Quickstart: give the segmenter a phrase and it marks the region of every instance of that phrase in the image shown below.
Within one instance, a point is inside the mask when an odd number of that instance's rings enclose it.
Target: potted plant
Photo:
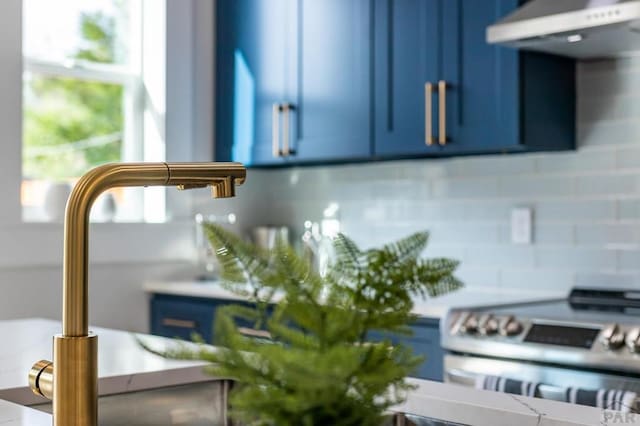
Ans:
[[[247,425],[364,425],[379,426],[384,422],[389,408],[403,401],[411,387],[405,380],[423,360],[404,345],[393,343],[389,336],[411,334],[409,326],[416,317],[412,314],[413,297],[435,296],[460,288],[462,283],[452,275],[459,262],[448,259],[421,259],[420,255],[427,244],[429,234],[421,232],[380,248],[363,251],[345,235],[338,235],[334,241],[335,259],[328,272],[322,277],[288,245],[279,242],[273,250],[264,250],[244,241],[234,234],[214,224],[207,224],[205,230],[221,264],[221,277],[226,287],[246,298],[250,302],[217,308],[214,333],[217,350],[203,344],[198,350],[188,349],[170,355],[211,362],[208,371],[214,376],[232,378],[236,383],[230,395],[230,412],[233,419]]]

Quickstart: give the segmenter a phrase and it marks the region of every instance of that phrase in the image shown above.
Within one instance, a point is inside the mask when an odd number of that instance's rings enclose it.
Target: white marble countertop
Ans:
[[[492,287],[464,288],[458,291],[435,298],[424,300],[416,298],[413,313],[423,317],[440,319],[450,308],[466,308],[497,305],[503,305],[561,298],[566,297],[566,292],[542,292]],[[212,281],[151,281],[144,284],[144,290],[149,293],[217,299],[243,300],[241,297],[223,288],[219,283]]]
[[[480,426],[572,426],[640,425],[640,414],[628,414],[560,402],[480,390],[452,384],[446,384],[414,379],[409,380],[419,387],[412,392],[405,403],[392,409],[396,411],[467,425]]]

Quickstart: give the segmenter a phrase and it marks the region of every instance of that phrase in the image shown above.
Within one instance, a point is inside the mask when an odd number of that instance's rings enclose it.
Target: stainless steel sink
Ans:
[[[227,426],[227,397],[231,382],[224,380],[213,381],[153,389],[128,393],[110,395],[99,397],[99,424],[113,426],[155,426],[162,425]],[[51,403],[31,406],[31,407],[45,412],[51,413],[52,408]]]

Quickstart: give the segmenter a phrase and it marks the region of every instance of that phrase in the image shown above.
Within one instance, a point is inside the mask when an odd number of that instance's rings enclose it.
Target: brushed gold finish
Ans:
[[[446,91],[447,85],[445,81],[441,80],[438,82],[439,98],[439,137],[438,141],[441,146],[445,146],[447,141],[446,130]]]
[[[191,320],[183,320],[171,318],[163,318],[161,322],[163,326],[174,327],[176,328],[195,329],[197,326],[196,322]]]
[[[428,147],[434,144],[433,129],[433,125],[432,121],[433,117],[432,105],[433,89],[433,85],[430,81],[425,84],[425,143]]]
[[[37,395],[43,396],[48,399],[52,399],[53,395],[53,365],[51,361],[45,360],[40,360],[33,365],[29,373],[29,384],[32,391]]]
[[[280,104],[274,103],[272,106],[272,153],[275,158],[281,157],[280,145],[279,141],[280,137],[280,132],[279,127],[281,106]]]
[[[59,335],[54,336],[54,351],[53,404],[54,426],[90,426],[97,425],[98,415],[98,340],[96,334],[82,337],[70,337]]]
[[[271,333],[265,330],[259,330],[251,328],[243,327],[238,327],[237,331],[239,332],[237,333],[244,335],[244,336],[261,338],[270,339],[272,338]]]
[[[62,335],[54,336],[53,364],[43,361],[36,363],[28,375],[32,390],[37,394],[53,399],[53,424],[57,426],[97,426],[97,336],[90,334],[88,328],[88,243],[89,215],[93,203],[101,193],[111,188],[145,186],[174,186],[183,189],[212,186],[212,195],[217,198],[235,196],[235,186],[245,183],[246,169],[240,163],[113,163],[97,167],[87,173],[78,180],[67,202],[64,230],[63,301]]]

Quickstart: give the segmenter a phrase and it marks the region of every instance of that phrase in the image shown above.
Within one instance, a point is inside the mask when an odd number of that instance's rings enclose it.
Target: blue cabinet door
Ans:
[[[444,351],[441,346],[440,341],[439,320],[431,318],[420,318],[411,326],[412,336],[394,335],[390,335],[386,333],[376,332],[370,332],[367,338],[371,341],[379,341],[384,339],[388,339],[395,344],[401,344],[412,349],[413,354],[424,357],[424,361],[418,368],[414,375],[417,378],[436,381],[443,381],[444,373]]]
[[[573,149],[575,139],[575,63],[572,59],[491,45],[486,42],[486,28],[517,8],[522,0],[453,0],[443,2],[442,25],[447,30],[442,33],[443,57],[442,78],[447,84],[444,101],[447,142],[444,152],[448,155],[496,152],[511,152]]]
[[[280,135],[274,135],[274,120],[281,126],[281,112],[274,110],[274,106],[288,102],[295,98],[297,93],[295,69],[297,51],[296,44],[296,0],[222,0],[217,2],[216,57],[216,134],[215,149],[217,161],[238,161],[248,165],[263,165],[284,163],[284,159],[274,154],[274,139],[280,144]]]
[[[436,141],[429,142],[428,138],[437,136],[437,114],[435,93],[429,95],[425,86],[428,82],[436,85],[440,78],[442,47],[441,40],[442,32],[441,17],[443,0],[375,0],[375,7],[375,134],[375,155],[383,157],[419,155],[436,152],[440,149]],[[432,109],[428,116],[428,107]],[[431,127],[429,136],[429,122]]]
[[[292,120],[296,123],[293,127],[291,139],[295,141],[294,148],[296,152],[290,161],[299,162],[337,161],[369,158],[371,154],[371,105],[372,11],[370,0],[298,0],[299,29],[298,96]]]
[[[443,79],[447,85],[444,95],[447,143],[446,149],[450,154],[471,152],[498,151],[517,147],[521,144],[520,133],[520,58],[517,50],[488,44],[486,40],[486,28],[517,7],[520,0],[456,0],[443,3],[443,24],[448,30],[443,35]]]

